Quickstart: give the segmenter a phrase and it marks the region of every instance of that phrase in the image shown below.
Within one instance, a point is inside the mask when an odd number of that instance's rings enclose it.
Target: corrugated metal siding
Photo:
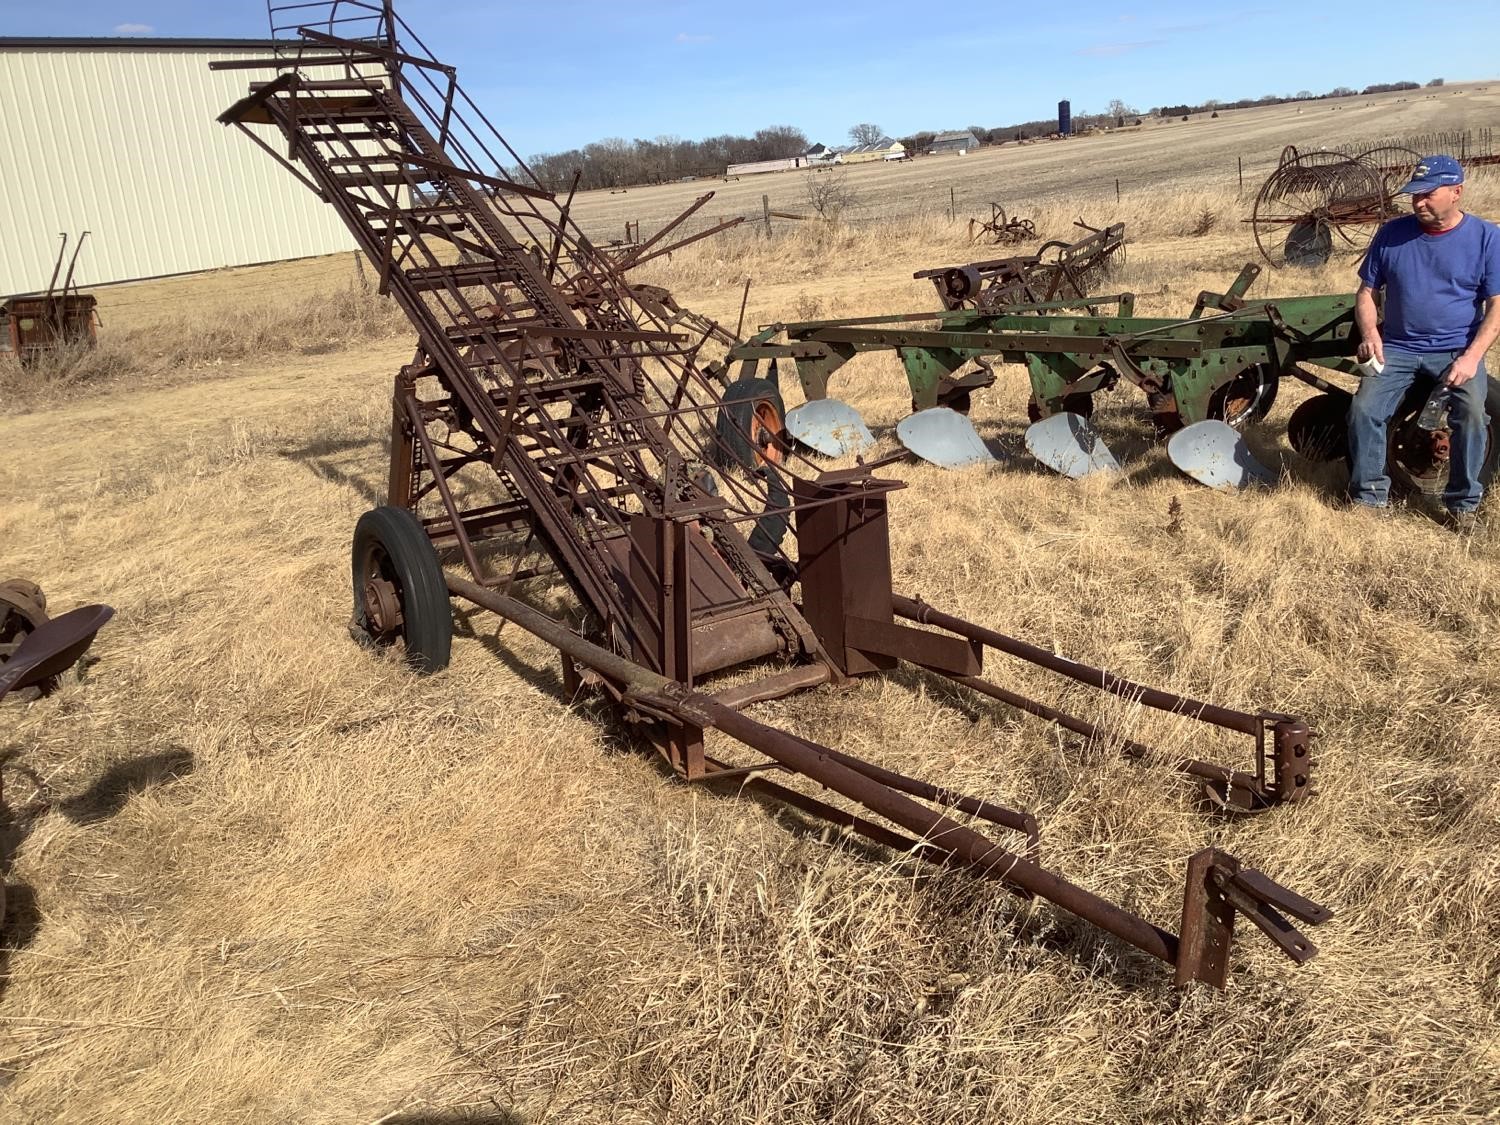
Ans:
[[[210,60],[266,57],[261,53],[160,49],[0,50],[0,295],[45,289],[56,258],[60,231],[91,233],[79,259],[75,280],[83,286],[348,250],[354,243],[335,213],[252,142],[214,119],[267,72],[209,71]],[[255,127],[274,147],[279,134],[268,127]]]

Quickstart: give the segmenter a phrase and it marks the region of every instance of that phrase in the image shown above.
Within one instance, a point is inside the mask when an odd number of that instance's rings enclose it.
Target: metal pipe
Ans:
[[[1264,724],[1259,716],[1147,687],[1099,669],[1057,656],[1046,650],[939,611],[918,600],[896,595],[893,600],[896,614],[907,619],[939,627],[1122,698],[1160,710],[1183,715],[1225,728],[1254,736],[1262,730]]]
[[[1047,900],[1157,958],[1175,965],[1179,944],[1177,936],[1011,852],[978,833],[833,759],[823,748],[766,725],[587,641],[556,621],[514,599],[490,591],[450,573],[444,577],[451,592],[496,613],[553,645],[576,661],[627,687],[626,703],[634,697],[647,706],[693,726],[716,729],[859,804],[976,867]]]
[[[998,686],[979,677],[950,675],[950,679],[979,693],[993,698],[1091,739],[1105,740],[1107,736],[1096,725]],[[1242,773],[1213,763],[1194,759],[1180,759],[1170,764],[1171,768],[1193,776],[1234,786],[1260,788],[1254,775]],[[1121,753],[1130,758],[1145,758],[1153,753],[1153,748],[1129,739],[1120,739]]]

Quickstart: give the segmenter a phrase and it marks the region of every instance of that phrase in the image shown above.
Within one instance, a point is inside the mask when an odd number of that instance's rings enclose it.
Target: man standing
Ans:
[[[1500,334],[1500,228],[1460,209],[1465,174],[1454,157],[1441,155],[1424,158],[1400,194],[1411,193],[1413,214],[1386,222],[1376,234],[1360,267],[1355,317],[1362,337],[1357,357],[1383,366],[1378,373],[1362,378],[1349,415],[1352,501],[1377,509],[1388,506],[1387,426],[1412,385],[1444,384],[1449,388],[1450,478],[1442,497],[1452,526],[1465,530],[1473,528],[1483,489],[1480,477],[1487,452],[1485,352]],[[1374,292],[1384,288],[1384,322],[1379,324]]]

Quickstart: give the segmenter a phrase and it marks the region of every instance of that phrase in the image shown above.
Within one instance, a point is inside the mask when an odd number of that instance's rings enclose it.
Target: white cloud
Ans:
[[[1108,58],[1115,57],[1135,51],[1159,45],[1164,41],[1159,39],[1141,41],[1108,43],[1079,49],[1075,53],[1079,55]]]
[[[120,23],[113,28],[113,32],[118,35],[143,35],[150,34],[155,30],[153,26],[141,23]]]
[[[674,38],[674,42],[680,44],[700,44],[710,42],[712,37],[708,35],[696,35],[683,32],[677,34]]]

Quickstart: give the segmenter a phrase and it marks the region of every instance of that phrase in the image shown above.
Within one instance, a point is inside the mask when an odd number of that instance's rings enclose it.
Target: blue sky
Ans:
[[[843,143],[850,125],[870,120],[892,135],[1048,117],[1061,97],[1071,99],[1075,113],[1099,111],[1116,96],[1137,107],[1361,86],[1383,81],[1500,78],[1500,4],[1493,0],[1448,0],[1438,18],[1408,2],[1327,0],[1316,4],[1267,0],[1233,11],[1222,5],[1166,3],[1133,8],[1090,0],[1021,6],[921,5],[884,0],[831,4],[765,0],[757,6],[640,0],[634,3],[562,0],[550,6],[471,1],[399,0],[398,12],[440,59],[457,65],[461,82],[519,153],[527,156],[609,137],[703,136],[789,123],[816,141]],[[27,0],[0,0],[0,34],[18,36],[264,37],[267,11],[261,0],[74,0],[49,6]]]

